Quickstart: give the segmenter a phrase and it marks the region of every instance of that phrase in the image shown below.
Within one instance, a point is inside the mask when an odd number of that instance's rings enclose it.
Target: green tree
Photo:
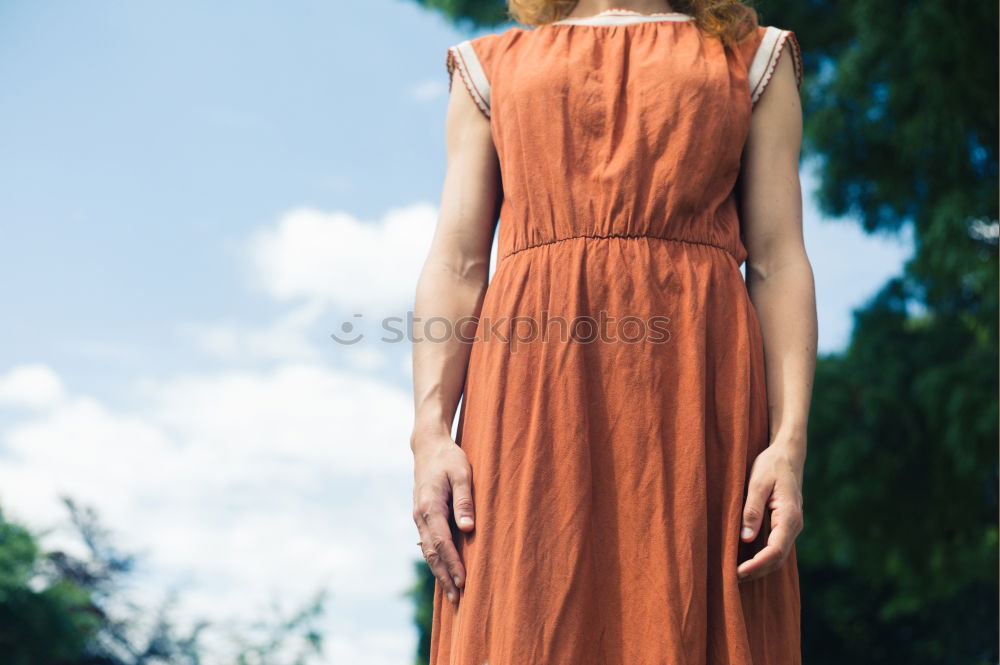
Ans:
[[[80,557],[59,550],[46,551],[38,544],[45,532],[34,533],[26,527],[6,520],[0,510],[0,661],[6,665],[150,665],[155,664],[198,665],[203,659],[200,637],[212,624],[200,620],[184,634],[175,627],[170,615],[176,594],[151,613],[129,598],[125,590],[136,563],[136,556],[119,552],[111,543],[108,533],[99,525],[95,511],[64,497],[72,525],[87,555]],[[314,622],[322,614],[325,591],[321,592],[289,617],[279,615],[228,631],[232,649],[226,660],[236,665],[305,665],[321,654],[322,638]]]
[[[822,209],[831,216],[851,215],[871,234],[911,228],[917,249],[900,274],[855,314],[855,326],[848,350],[819,359],[805,488],[808,527],[802,536],[804,627],[810,662],[996,663],[997,659],[997,317],[997,61],[980,54],[997,51],[997,5],[978,2],[926,2],[854,0],[840,3],[775,0],[766,5],[799,33],[812,75],[805,93],[806,131],[804,153],[819,158],[820,188],[814,193]]]
[[[847,349],[818,358],[804,490],[806,526],[798,541],[802,583],[804,660],[812,665],[851,663],[997,663],[997,578],[998,300],[998,121],[997,4],[975,0],[762,0],[753,3],[763,23],[795,30],[805,62],[803,158],[818,164],[819,188],[811,193],[827,216],[853,218],[868,233],[911,231],[917,248],[900,273],[854,313],[855,325]],[[495,0],[416,0],[468,27],[500,27],[506,4]],[[425,613],[430,602],[425,593],[420,608]]]
[[[38,571],[44,557],[28,528],[7,521],[0,511],[0,660],[11,665],[30,665],[38,663],[65,663],[78,662],[82,659],[88,639],[96,633],[100,623],[98,617],[90,611],[89,594],[71,580],[56,576],[47,580],[41,585],[37,584]]]
[[[416,580],[413,585],[405,594],[415,602],[416,609],[414,620],[419,636],[415,665],[428,665],[430,650],[431,627],[433,608],[433,595],[435,583],[435,578],[425,560],[421,558],[414,562]]]

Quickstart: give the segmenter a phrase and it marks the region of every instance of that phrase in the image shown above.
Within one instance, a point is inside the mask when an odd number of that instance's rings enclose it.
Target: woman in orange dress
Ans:
[[[447,167],[437,230],[417,287],[414,326],[414,514],[425,559],[436,576],[430,665],[796,665],[801,663],[799,591],[794,542],[803,525],[802,480],[817,338],[813,274],[803,245],[799,178],[801,54],[793,31],[759,24],[756,12],[737,1],[510,0],[510,12],[522,25],[455,44],[448,49]],[[498,261],[491,278],[488,266],[495,233]]]

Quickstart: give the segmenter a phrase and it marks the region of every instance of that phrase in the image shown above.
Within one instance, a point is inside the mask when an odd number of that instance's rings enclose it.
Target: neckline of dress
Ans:
[[[636,10],[621,8],[610,8],[589,16],[566,18],[552,22],[548,25],[593,25],[597,26],[610,25],[618,25],[642,22],[659,21],[687,21],[694,20],[693,16],[679,12],[663,12],[643,13]]]

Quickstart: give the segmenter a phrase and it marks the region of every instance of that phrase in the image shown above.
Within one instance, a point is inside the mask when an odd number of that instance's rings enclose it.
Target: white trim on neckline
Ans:
[[[662,21],[688,21],[693,20],[693,16],[678,12],[666,12],[642,13],[634,10],[619,8],[611,8],[587,17],[567,18],[549,23],[549,25],[582,25],[603,26],[620,25],[636,23]]]

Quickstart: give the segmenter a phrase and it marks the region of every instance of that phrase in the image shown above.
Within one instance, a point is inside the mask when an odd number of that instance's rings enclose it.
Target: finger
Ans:
[[[458,588],[464,578],[464,570],[451,535],[451,530],[445,514],[438,512],[431,512],[427,520],[428,531],[430,538],[430,544],[445,566],[446,589],[455,596],[449,596],[449,600],[456,601],[458,596]]]
[[[430,531],[425,522],[422,521],[418,528],[420,535],[421,545],[422,551],[425,561],[450,601],[454,601],[454,591],[450,586],[454,582],[451,582],[446,565],[437,551],[431,544],[431,538]]]
[[[745,581],[759,578],[776,569],[780,564],[784,557],[784,553],[779,547],[769,544],[763,548],[751,559],[744,562],[738,566],[737,575],[741,581]]]
[[[436,503],[422,502],[420,507],[416,508],[414,512],[414,518],[420,534],[421,545],[425,560],[438,581],[449,600],[453,602],[457,599],[458,594],[448,561],[443,553],[442,540],[450,541],[450,530],[447,526],[447,520],[443,513],[447,508],[441,509]],[[442,520],[445,524],[444,535],[438,525]]]
[[[450,476],[454,514],[456,523],[461,530],[471,531],[474,525],[474,508],[472,496],[471,475],[471,467],[466,467],[463,471],[457,472]]]
[[[752,474],[748,488],[748,494],[743,512],[741,538],[747,542],[753,541],[756,537],[762,522],[765,509],[773,487],[773,482],[769,482],[763,479],[762,474]]]
[[[784,521],[777,517],[781,509],[776,509],[772,514],[772,528],[769,535],[767,544],[751,559],[742,563],[737,570],[738,575],[743,579],[755,579],[771,572],[779,567],[790,550],[796,534],[790,528],[789,521]]]

